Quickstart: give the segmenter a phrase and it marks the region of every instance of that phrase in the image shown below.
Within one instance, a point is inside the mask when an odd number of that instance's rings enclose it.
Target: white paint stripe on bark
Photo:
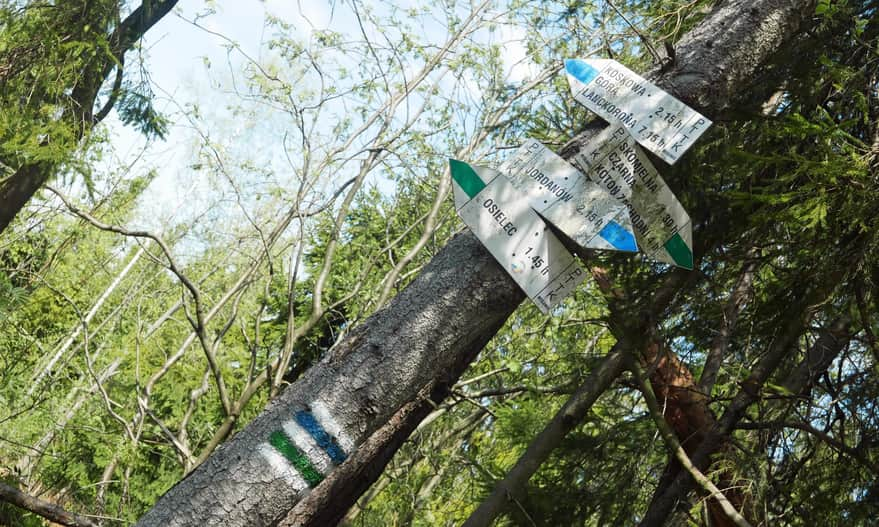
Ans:
[[[311,435],[293,420],[290,420],[283,423],[283,429],[285,433],[302,453],[306,457],[311,461],[314,466],[320,473],[325,475],[329,473],[334,466],[329,457],[311,436]]]
[[[333,417],[325,403],[319,400],[315,400],[309,406],[311,412],[317,420],[330,435],[334,437],[339,445],[347,456],[351,455],[355,448],[354,442]]]
[[[258,450],[260,454],[271,467],[271,473],[281,478],[297,492],[302,492],[308,488],[307,483],[282,455],[277,452],[271,445],[264,443],[259,445]]]

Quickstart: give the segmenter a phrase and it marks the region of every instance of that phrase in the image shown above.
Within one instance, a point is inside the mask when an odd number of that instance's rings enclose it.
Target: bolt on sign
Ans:
[[[543,313],[548,313],[585,279],[586,273],[574,256],[570,253],[529,205],[528,200],[499,172],[487,167],[473,166],[461,161],[449,159],[456,209],[460,217],[499,263]]]
[[[688,269],[693,269],[692,234],[692,224],[688,214],[635,141],[622,124],[605,128],[575,155],[572,162],[579,167],[600,187],[627,211],[639,247],[649,256],[660,261]]]
[[[507,176],[514,187],[526,196],[531,207],[543,217],[581,246],[588,248],[637,252],[638,248],[630,225],[625,207],[569,163],[536,140],[528,138],[517,151],[500,166],[499,170]]]
[[[670,164],[674,164],[711,125],[711,121],[652,83],[612,59],[567,59],[565,63],[565,71],[574,99],[610,123],[623,125],[637,142]]]

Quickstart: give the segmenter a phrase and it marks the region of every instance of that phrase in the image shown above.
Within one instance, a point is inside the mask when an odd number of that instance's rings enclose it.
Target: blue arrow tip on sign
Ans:
[[[586,61],[579,59],[565,59],[565,68],[566,72],[584,84],[588,84],[590,82],[598,75],[599,71],[590,65]]]
[[[626,229],[614,221],[610,221],[601,231],[599,235],[603,238],[615,248],[621,251],[637,252],[638,248],[634,236]]]

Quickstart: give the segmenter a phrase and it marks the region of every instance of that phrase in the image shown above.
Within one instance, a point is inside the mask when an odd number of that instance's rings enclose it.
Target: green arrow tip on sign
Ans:
[[[466,194],[471,199],[477,195],[486,185],[470,165],[464,162],[450,158],[449,161],[451,176],[453,180]]]
[[[687,269],[692,270],[694,266],[693,255],[691,250],[678,232],[678,234],[676,234],[666,242],[664,246],[667,251],[674,261],[676,265]]]

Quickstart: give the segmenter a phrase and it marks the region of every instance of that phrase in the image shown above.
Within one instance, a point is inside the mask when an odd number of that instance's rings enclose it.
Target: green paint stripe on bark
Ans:
[[[693,269],[693,253],[679,234],[675,234],[672,238],[667,241],[664,246],[665,248],[677,265],[685,268],[691,270]]]
[[[310,461],[292,442],[282,431],[274,431],[269,438],[269,443],[291,463],[311,487],[315,486],[323,480],[323,476],[317,470]]]
[[[477,174],[470,165],[464,162],[453,159],[449,159],[451,175],[453,179],[471,199],[477,195],[486,185]]]

